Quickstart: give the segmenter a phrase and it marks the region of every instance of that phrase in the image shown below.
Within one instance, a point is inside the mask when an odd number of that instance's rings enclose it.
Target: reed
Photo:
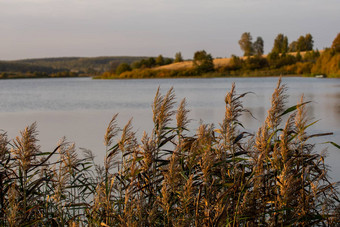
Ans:
[[[306,102],[302,98],[295,106],[287,108],[285,104],[287,99],[286,90],[280,79],[273,93],[271,104],[266,120],[255,135],[245,130],[239,118],[242,114],[249,111],[242,106],[242,99],[249,93],[237,94],[235,83],[225,97],[225,115],[218,127],[201,123],[195,133],[189,131],[189,121],[185,98],[175,111],[175,98],[173,87],[163,96],[158,88],[152,107],[154,128],[149,135],[146,131],[139,142],[132,125],[132,119],[121,129],[117,123],[118,115],[114,115],[104,135],[105,155],[102,166],[94,163],[93,154],[88,150],[82,150],[82,155],[76,151],[75,144],[67,142],[64,137],[52,152],[43,152],[38,145],[36,123],[29,126],[10,142],[5,132],[0,131],[0,226],[260,226],[338,226],[340,213],[339,196],[336,183],[330,182],[324,160],[324,152],[316,150],[311,138],[328,134],[308,135],[308,128],[317,122],[310,122],[307,117]],[[283,122],[285,114],[287,120]]]

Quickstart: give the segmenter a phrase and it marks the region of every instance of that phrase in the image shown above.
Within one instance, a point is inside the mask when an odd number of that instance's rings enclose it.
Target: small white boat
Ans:
[[[316,78],[326,78],[326,75],[320,74],[319,75],[315,75]]]

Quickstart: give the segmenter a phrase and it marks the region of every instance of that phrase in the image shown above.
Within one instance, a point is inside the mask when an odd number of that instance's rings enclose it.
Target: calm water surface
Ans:
[[[91,149],[97,156],[100,162],[104,153],[103,138],[107,125],[113,114],[119,112],[119,122],[122,127],[132,116],[135,129],[139,135],[145,130],[150,132],[152,125],[152,117],[151,104],[158,86],[164,94],[170,87],[174,87],[178,103],[185,96],[190,110],[190,116],[193,120],[190,126],[195,129],[200,119],[207,123],[218,124],[223,119],[224,111],[224,96],[231,86],[232,82],[236,82],[236,90],[238,94],[250,91],[255,93],[245,97],[243,101],[244,106],[254,114],[256,121],[248,115],[243,116],[242,120],[247,131],[254,132],[262,123],[266,116],[266,112],[270,105],[270,99],[278,78],[225,78],[203,79],[158,79],[136,80],[92,80],[88,78],[72,78],[64,79],[0,80],[0,129],[7,131],[10,137],[14,138],[25,126],[37,121],[38,125],[40,143],[43,150],[51,150],[62,136],[66,136],[68,140],[76,142],[77,146]],[[309,106],[310,118],[315,120],[322,119],[308,131],[314,133],[333,132],[334,135],[315,142],[319,142],[331,140],[340,144],[340,80],[333,79],[300,78],[291,77],[282,79],[287,84],[289,97],[287,105],[295,105],[303,93],[306,101],[313,101]],[[327,162],[332,168],[331,176],[335,180],[340,180],[340,151],[329,146]]]

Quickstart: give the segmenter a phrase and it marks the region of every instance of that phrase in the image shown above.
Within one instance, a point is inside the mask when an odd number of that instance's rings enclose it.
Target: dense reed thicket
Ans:
[[[37,144],[37,133],[35,123],[28,127],[14,140],[9,141],[5,132],[0,133],[0,226],[7,226],[200,226],[338,226],[340,222],[340,207],[336,185],[328,180],[324,157],[320,151],[314,151],[314,146],[309,140],[313,137],[322,135],[309,135],[306,130],[314,123],[308,122],[303,97],[296,106],[285,109],[285,88],[280,79],[272,97],[271,105],[266,120],[255,135],[246,132],[238,118],[246,111],[241,102],[246,93],[237,95],[234,84],[225,97],[226,106],[224,120],[216,127],[210,124],[201,124],[196,133],[188,132],[189,119],[185,99],[174,111],[175,99],[173,89],[169,90],[166,95],[161,95],[158,88],[152,107],[154,128],[150,134],[145,133],[139,142],[130,121],[122,128],[118,127],[115,114],[108,127],[105,135],[106,155],[102,165],[94,165],[92,152],[84,149],[82,158],[76,153],[74,144],[68,143],[63,138],[54,151],[43,153]],[[284,115],[289,115],[285,123],[281,121]]]

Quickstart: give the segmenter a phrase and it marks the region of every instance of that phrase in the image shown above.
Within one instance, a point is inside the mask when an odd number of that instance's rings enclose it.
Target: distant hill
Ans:
[[[69,57],[51,58],[29,59],[10,61],[0,61],[0,73],[31,73],[35,72],[40,73],[48,73],[46,74],[61,72],[73,72],[81,74],[86,74],[91,75],[108,71],[113,71],[121,63],[126,63],[130,64],[136,61],[147,58],[147,57],[116,56],[115,56],[113,57]]]

